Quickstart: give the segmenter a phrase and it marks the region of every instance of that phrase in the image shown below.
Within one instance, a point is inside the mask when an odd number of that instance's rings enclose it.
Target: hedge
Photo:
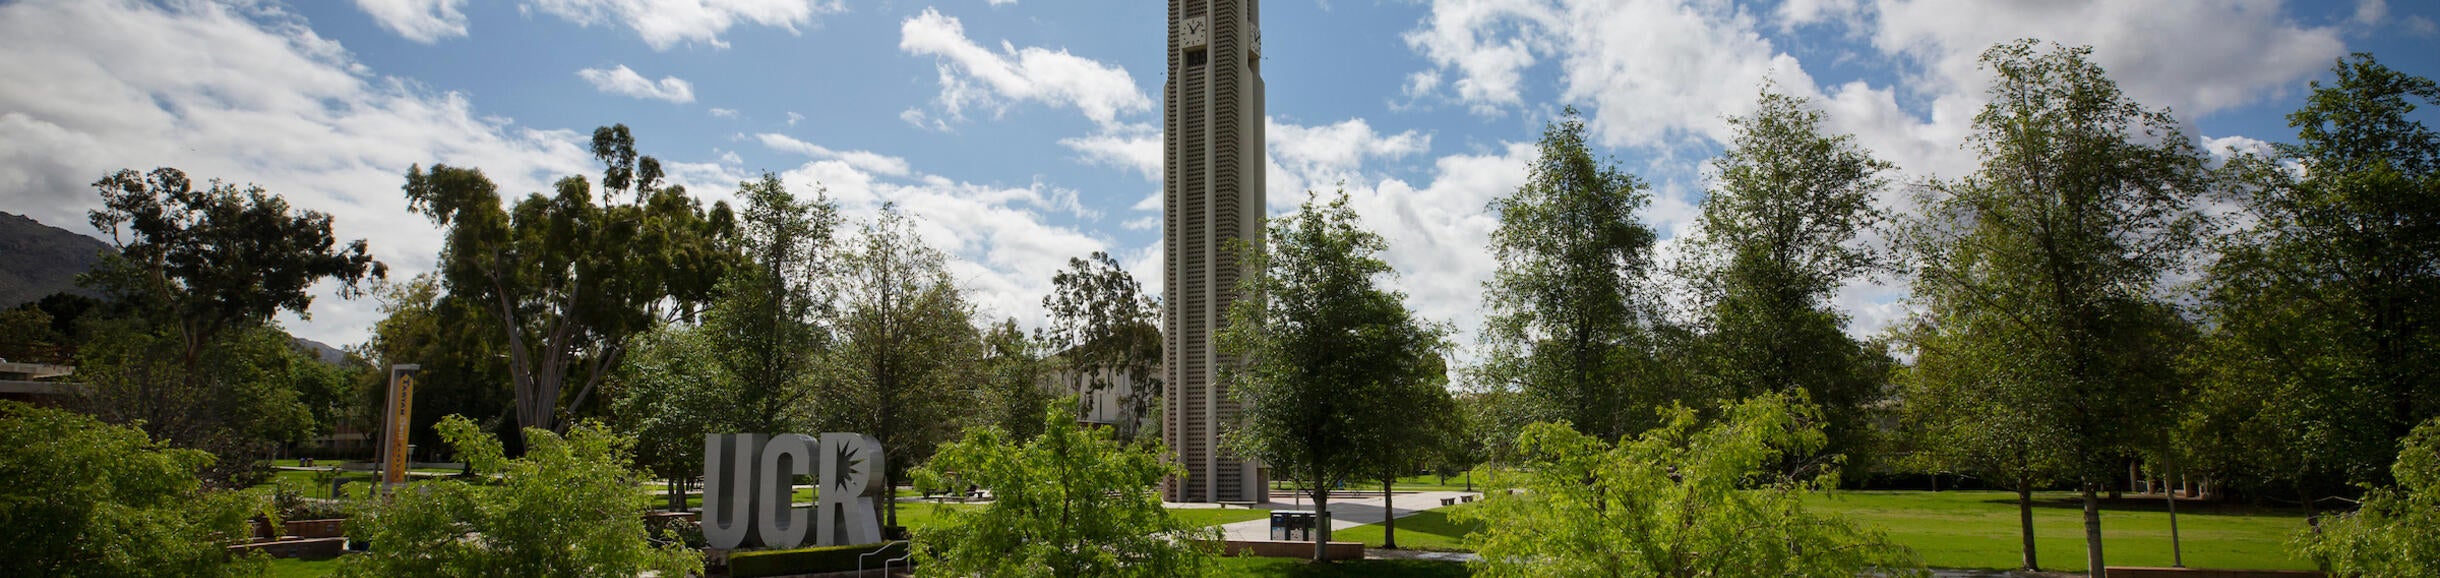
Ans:
[[[858,570],[860,556],[864,563],[876,568],[885,560],[907,555],[907,542],[899,541],[880,548],[872,544],[820,547],[785,550],[770,550],[737,552],[728,557],[729,576],[741,578],[850,571]],[[883,553],[870,556],[863,556],[877,549],[886,549]]]

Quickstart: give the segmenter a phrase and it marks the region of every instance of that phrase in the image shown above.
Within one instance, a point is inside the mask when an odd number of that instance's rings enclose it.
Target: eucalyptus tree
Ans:
[[[879,438],[891,460],[883,473],[889,487],[895,488],[910,465],[922,463],[936,447],[958,433],[961,415],[970,408],[973,392],[966,384],[981,353],[971,307],[947,270],[945,256],[918,238],[911,219],[887,205],[840,254],[835,280],[840,311],[836,327],[841,340],[834,352],[827,399],[821,405],[825,427],[837,431],[862,431]],[[886,504],[887,525],[897,525],[895,499]]]
[[[1822,406],[1828,440],[1822,451],[1845,455],[1850,466],[1862,466],[1869,433],[1868,408],[1882,399],[1892,361],[1878,346],[1856,340],[1842,331],[1847,318],[1830,303],[1842,286],[1885,268],[1884,257],[1860,238],[1887,217],[1875,204],[1876,195],[1887,188],[1892,164],[1874,158],[1846,135],[1828,135],[1821,125],[1822,115],[1802,98],[1770,91],[1766,86],[1753,116],[1731,119],[1734,141],[1713,163],[1717,172],[1712,189],[1701,205],[1700,234],[1691,239],[1688,277],[1702,303],[1701,316],[1705,327],[1702,375],[1717,383],[1711,388],[1738,400],[1758,394],[1803,392],[1805,398]]]
[[[2391,70],[2366,53],[2337,61],[2330,85],[2316,81],[2304,107],[2287,116],[2297,141],[2274,145],[2269,154],[2242,156],[2230,164],[2242,185],[2231,196],[2252,224],[2225,237],[2205,283],[2206,308],[2217,328],[2197,366],[2209,376],[2202,407],[2187,428],[2197,447],[2217,449],[2210,456],[2231,479],[2291,485],[2301,494],[2342,490],[2347,482],[2384,484],[2401,438],[2440,409],[2440,308],[2440,135],[2413,116],[2420,104],[2440,104],[2440,88],[2432,80]]]
[[[2199,239],[2205,219],[2190,206],[2210,182],[2204,156],[2167,112],[2147,109],[2127,97],[2089,58],[2090,48],[2044,47],[2027,40],[1993,46],[1981,59],[1994,74],[1989,103],[1975,119],[1972,145],[1982,156],[1981,169],[1964,179],[1927,186],[1919,200],[1925,212],[1908,226],[1903,244],[1915,261],[1914,293],[1931,327],[1960,350],[1978,352],[1987,363],[1981,383],[1949,384],[1986,413],[2020,417],[1997,424],[2042,423],[2030,442],[2056,446],[2059,477],[2076,483],[2082,495],[2088,566],[2097,577],[2103,567],[2098,491],[2123,470],[2122,457],[2158,446],[2157,414],[2175,380],[2163,374],[2169,360],[2147,345],[2159,343],[2163,305],[2155,298],[2164,276],[2180,269]],[[2018,435],[2003,429],[1969,428],[1959,434]]]
[[[1120,399],[1126,404],[1115,433],[1122,442],[1136,440],[1141,420],[1150,413],[1162,390],[1158,369],[1162,354],[1158,302],[1108,253],[1096,251],[1087,259],[1071,258],[1068,268],[1054,275],[1052,292],[1042,302],[1050,317],[1046,337],[1057,353],[1072,392],[1082,397],[1127,383],[1127,395]]]
[[[582,175],[558,179],[552,195],[532,194],[510,206],[480,169],[441,165],[410,167],[403,187],[412,209],[443,228],[444,244],[438,265],[449,296],[483,304],[504,331],[517,421],[523,428],[557,429],[565,415],[580,411],[593,390],[616,369],[631,336],[667,320],[691,316],[710,296],[732,259],[720,241],[734,230],[734,217],[724,201],[707,210],[680,186],[666,183],[658,160],[637,154],[631,134],[623,124],[595,130],[590,151],[604,166],[599,189]],[[569,396],[566,389],[572,378],[579,387]]]
[[[1446,348],[1446,328],[1418,319],[1405,303],[1406,295],[1378,286],[1393,270],[1377,256],[1386,248],[1383,238],[1363,228],[1343,193],[1326,205],[1309,198],[1295,213],[1270,220],[1261,247],[1241,247],[1247,268],[1219,341],[1223,353],[1241,362],[1221,375],[1242,410],[1235,428],[1226,432],[1225,443],[1238,453],[1271,465],[1283,478],[1300,481],[1319,512],[1327,514],[1329,492],[1343,483],[1379,474],[1387,438],[1399,435],[1405,422],[1416,420],[1410,396],[1441,381],[1440,352]],[[1314,533],[1316,556],[1319,560],[1329,533],[1326,527]]]
[[[1546,418],[1567,420],[1580,432],[1614,440],[1653,425],[1649,408],[1660,406],[1684,389],[1662,380],[1668,375],[1658,353],[1665,340],[1653,326],[1661,322],[1657,304],[1644,285],[1653,266],[1654,231],[1634,218],[1651,201],[1647,185],[1631,174],[1594,159],[1585,136],[1585,126],[1572,107],[1565,118],[1546,127],[1526,185],[1490,204],[1500,221],[1490,240],[1500,266],[1485,292],[1487,315],[1482,339],[1487,346],[1482,378],[1516,385],[1536,402]]]

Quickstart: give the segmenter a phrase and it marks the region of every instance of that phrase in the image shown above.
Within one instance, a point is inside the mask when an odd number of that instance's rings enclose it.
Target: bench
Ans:
[[[1440,499],[1440,505],[1445,507],[1455,505],[1457,502],[1457,498],[1453,497],[1445,497]]]
[[[1223,510],[1231,506],[1238,506],[1250,509],[1256,508],[1261,502],[1249,501],[1219,501],[1218,503]]]

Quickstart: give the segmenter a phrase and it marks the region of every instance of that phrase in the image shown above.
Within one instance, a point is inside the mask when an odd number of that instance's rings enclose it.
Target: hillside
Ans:
[[[110,250],[109,245],[94,238],[44,224],[16,214],[0,212],[0,307],[11,307],[62,291],[75,291],[90,294],[75,287],[75,277],[98,263],[103,253]]]

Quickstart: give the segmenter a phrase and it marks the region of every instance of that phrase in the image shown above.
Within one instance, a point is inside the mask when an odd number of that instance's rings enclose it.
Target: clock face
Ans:
[[[1209,27],[1206,17],[1198,16],[1187,19],[1182,25],[1180,39],[1181,47],[1187,49],[1200,48],[1208,44],[1209,34]]]

